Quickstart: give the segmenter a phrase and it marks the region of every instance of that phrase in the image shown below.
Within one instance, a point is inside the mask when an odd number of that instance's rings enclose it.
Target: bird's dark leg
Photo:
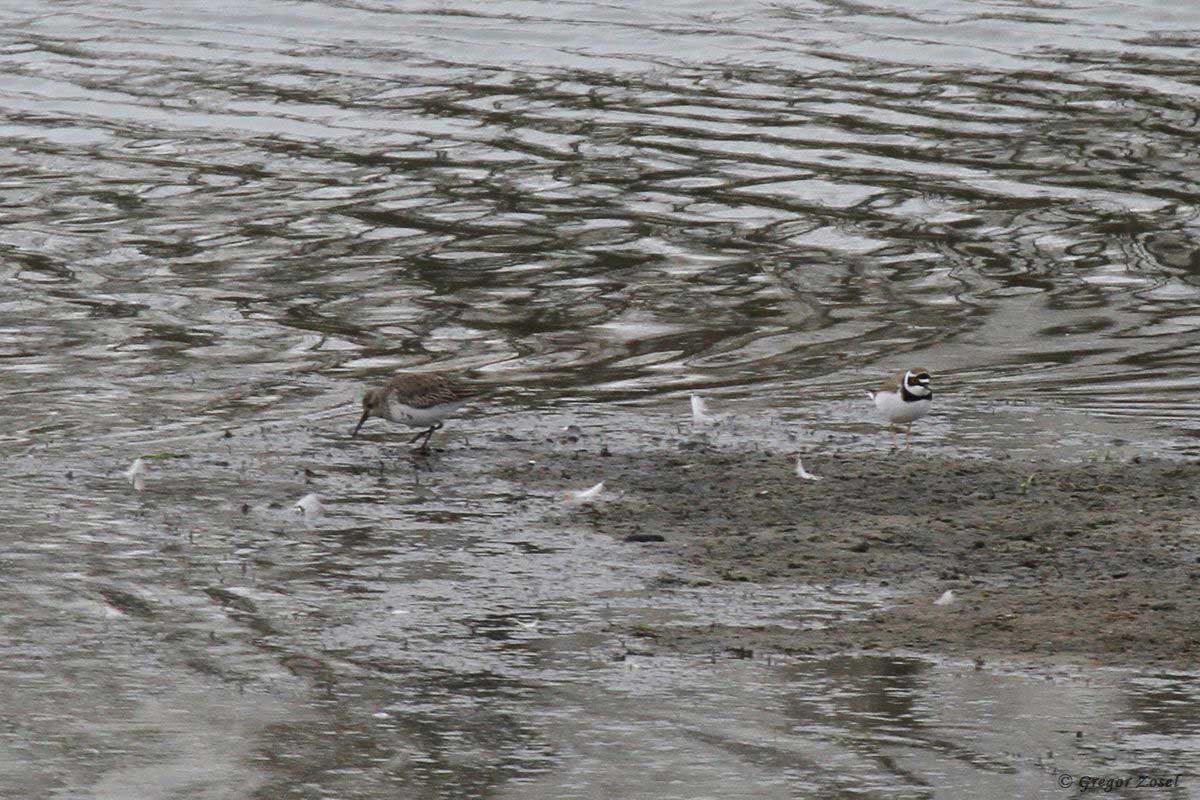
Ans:
[[[422,454],[427,454],[429,450],[429,443],[433,433],[443,427],[443,423],[439,421],[426,430],[416,435],[408,444],[413,444],[424,437],[424,439],[419,450]]]

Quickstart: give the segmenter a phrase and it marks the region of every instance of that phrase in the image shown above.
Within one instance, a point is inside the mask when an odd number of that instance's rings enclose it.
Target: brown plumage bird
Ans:
[[[414,373],[398,372],[384,386],[370,389],[364,395],[362,402],[362,414],[352,433],[352,438],[369,418],[378,417],[414,428],[425,428],[408,443],[413,444],[424,438],[419,452],[427,453],[430,438],[435,431],[443,427],[442,420],[451,416],[466,402],[483,393],[478,388],[441,373]]]

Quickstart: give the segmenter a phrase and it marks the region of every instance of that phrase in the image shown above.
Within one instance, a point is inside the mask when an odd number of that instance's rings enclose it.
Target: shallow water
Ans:
[[[940,409],[918,431],[932,451],[1197,454],[1197,331],[1197,11],[1193,4],[942,3],[271,3],[84,3],[0,7],[0,207],[0,366],[8,412],[0,426],[6,516],[0,684],[11,717],[0,740],[0,795],[91,797],[601,796],[1062,796],[1054,773],[1106,774],[1144,767],[1197,772],[1191,676],[982,674],[918,657],[768,664],[715,653],[711,664],[643,654],[612,631],[637,619],[828,622],[888,598],[801,588],[681,590],[672,606],[643,590],[674,566],[615,545],[558,513],[559,501],[494,482],[483,466],[501,457],[535,458],[568,423],[618,447],[673,440],[695,390],[731,422],[713,438],[778,448],[880,445],[861,389],[917,360],[934,370]],[[451,424],[448,455],[418,483],[379,426],[355,443],[346,439],[360,386],[399,366],[475,367],[498,393],[470,422]],[[135,494],[120,475],[138,455],[153,456],[145,493]],[[316,490],[327,513],[305,521],[290,506]]]

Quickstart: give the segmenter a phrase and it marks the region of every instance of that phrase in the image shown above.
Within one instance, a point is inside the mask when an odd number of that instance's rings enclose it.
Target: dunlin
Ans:
[[[443,427],[442,420],[452,416],[463,404],[481,393],[478,388],[439,373],[400,373],[394,375],[386,385],[368,390],[362,400],[362,414],[352,433],[353,437],[370,417],[378,417],[414,428],[425,428],[408,443],[412,445],[423,438],[420,452],[427,453],[430,438],[435,431]]]

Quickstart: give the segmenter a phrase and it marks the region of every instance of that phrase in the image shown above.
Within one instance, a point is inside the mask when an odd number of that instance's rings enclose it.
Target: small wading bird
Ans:
[[[875,391],[868,391],[878,410],[891,427],[893,435],[893,446],[898,448],[897,428],[902,425],[906,426],[906,448],[910,442],[912,423],[927,414],[931,410],[933,393],[931,387],[931,376],[928,370],[921,368],[915,368],[897,375],[883,384]]]
[[[424,429],[410,440],[411,445],[423,439],[419,452],[427,454],[430,439],[434,432],[443,427],[442,420],[452,416],[465,402],[480,395],[479,389],[438,373],[400,373],[395,374],[386,385],[368,390],[362,400],[362,414],[352,433],[353,438],[369,418],[378,417],[411,427]]]

